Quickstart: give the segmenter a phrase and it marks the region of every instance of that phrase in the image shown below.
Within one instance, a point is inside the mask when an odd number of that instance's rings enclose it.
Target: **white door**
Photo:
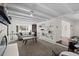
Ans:
[[[69,39],[70,35],[70,22],[64,21],[62,21],[62,37],[68,37]]]

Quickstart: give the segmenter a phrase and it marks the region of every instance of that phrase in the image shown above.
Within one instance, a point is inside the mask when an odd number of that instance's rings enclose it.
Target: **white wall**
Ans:
[[[70,39],[70,35],[71,31],[70,33],[70,27],[71,23],[66,21],[62,21],[62,37],[69,37]]]
[[[77,22],[74,22],[74,30],[73,28],[74,34],[72,35],[76,36],[79,36],[79,21],[75,21]]]
[[[64,18],[58,18],[62,21],[63,20],[70,23],[70,36],[73,36],[74,34],[74,23],[75,21],[70,19]],[[62,29],[62,28],[61,27],[61,29]]]
[[[22,19],[18,18],[12,18],[10,28],[10,32],[13,31],[16,33],[16,25],[21,25],[28,26],[30,29],[32,24],[31,22],[28,22]]]
[[[16,18],[12,17],[11,24],[10,26],[9,24],[9,34],[13,34],[12,33],[12,30],[15,34],[16,33],[16,25],[28,26],[30,30],[32,27],[33,22],[28,22],[26,21],[27,19]],[[17,38],[16,34],[14,37],[11,35],[9,36],[9,40],[11,40],[13,38],[15,41]]]
[[[70,25],[71,27],[70,28],[71,32],[70,30],[71,34],[70,34],[72,37],[73,33],[73,23],[75,23],[71,20],[64,18],[52,18],[52,19],[44,22],[38,23],[38,28],[37,26],[38,29],[37,30],[39,39],[42,39],[52,43],[53,42],[57,42],[55,41],[61,40],[62,36],[62,22],[61,21],[63,20],[68,22],[72,25]],[[46,25],[42,27],[45,29],[48,29],[45,33],[47,33],[48,30],[50,29],[53,33],[52,32],[53,39],[50,38],[50,36],[46,37],[47,36],[42,36],[41,32],[42,34],[42,32],[39,27],[39,25]],[[49,28],[50,23],[53,27]],[[57,27],[58,27],[58,28],[57,29]],[[48,35],[49,35],[49,34],[48,34]]]
[[[62,31],[61,22],[63,20],[70,22],[71,26],[71,30],[70,28],[71,32],[71,36],[75,35],[74,32],[75,31],[74,28],[75,27],[77,28],[79,26],[75,26],[74,25],[74,21],[64,18],[53,18],[50,20],[38,23],[37,24],[37,30],[39,39],[41,39],[51,42],[55,42],[61,39],[62,35]],[[26,19],[15,18],[13,17],[11,21],[12,24],[9,26],[9,34],[11,34],[11,31],[15,31],[13,32],[16,33],[16,25],[24,25],[25,27],[25,25],[29,26],[30,30],[31,29],[31,25],[35,22],[27,22]],[[51,35],[52,37],[53,35],[53,40],[51,37],[50,39],[50,35],[47,35],[48,37],[42,36],[41,32],[42,33],[40,30],[39,25],[41,25],[44,24],[46,25],[42,28],[47,29],[43,32],[48,33],[48,30],[50,30],[54,33]],[[53,27],[50,28],[49,25],[50,27],[50,23]],[[57,27],[58,27],[58,28],[57,29]]]
[[[38,25],[38,27],[37,27],[38,37],[39,37],[39,39],[42,39],[50,42],[56,42],[57,40],[59,40],[60,37],[61,37],[61,25],[60,25],[60,20],[59,19],[55,19],[55,18],[52,19],[44,22],[42,22],[36,25]],[[43,31],[40,30],[41,29],[39,26],[39,25],[42,25],[44,30],[45,29],[44,33],[47,34],[47,37],[46,36],[42,36]],[[48,32],[49,30],[52,31],[52,34],[48,34]],[[50,35],[53,37],[51,38]],[[50,27],[50,25],[52,26]],[[44,26],[43,26],[44,25]],[[53,38],[53,39],[52,39]]]

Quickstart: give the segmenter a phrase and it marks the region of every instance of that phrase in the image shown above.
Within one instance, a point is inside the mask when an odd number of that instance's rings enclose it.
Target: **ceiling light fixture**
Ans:
[[[30,16],[33,17],[35,16],[33,15],[34,11],[30,11]]]

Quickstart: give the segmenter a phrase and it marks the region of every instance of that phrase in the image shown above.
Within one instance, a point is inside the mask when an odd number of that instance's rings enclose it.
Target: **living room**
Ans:
[[[79,16],[78,12],[79,8],[78,9],[79,4],[78,3],[74,4],[75,3],[70,4],[66,3],[62,4],[61,2],[61,4],[57,3],[59,4],[53,3],[33,3],[35,4],[31,3],[0,3],[1,4],[0,11],[0,37],[2,38],[0,42],[1,46],[4,45],[2,46],[4,46],[6,42],[5,41],[3,45],[3,38],[7,38],[7,46],[5,50],[4,48],[5,52],[2,52],[3,49],[1,47],[1,53],[0,55],[7,56],[11,56],[9,55],[14,56],[69,56],[67,55],[72,56],[79,55],[79,27],[78,29],[79,23]],[[7,12],[4,12],[5,11]],[[8,18],[5,18],[6,17]]]

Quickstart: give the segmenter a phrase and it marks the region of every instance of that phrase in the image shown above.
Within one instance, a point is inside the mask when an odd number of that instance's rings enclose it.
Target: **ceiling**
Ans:
[[[72,20],[79,20],[79,3],[10,3],[6,4],[6,5],[8,12],[8,14],[12,17],[20,18],[25,19],[32,22],[35,21],[36,22],[40,22],[48,20],[52,18],[53,18],[57,17],[56,18],[60,17],[64,17],[68,19],[68,18]]]

